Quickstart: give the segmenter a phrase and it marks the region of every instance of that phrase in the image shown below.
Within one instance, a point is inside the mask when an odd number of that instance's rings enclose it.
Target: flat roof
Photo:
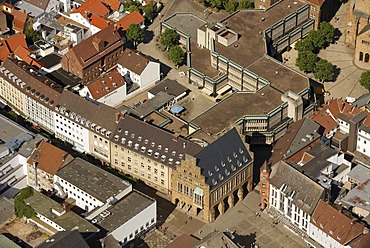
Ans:
[[[191,38],[196,40],[197,38],[197,29],[201,27],[207,23],[207,22],[195,15],[191,13],[176,13],[171,16],[167,18],[164,22],[177,30],[189,35],[190,35]]]
[[[134,109],[135,110],[134,114],[138,113],[140,118],[148,116],[151,113],[161,108],[165,105],[170,101],[174,99],[174,96],[170,95],[165,92],[159,92],[156,96],[143,103]]]
[[[39,214],[44,216],[48,219],[52,221],[63,228],[68,231],[77,229],[81,233],[91,233],[98,232],[98,228],[97,228],[86,220],[71,211],[69,211],[59,216],[53,213],[50,209],[58,209],[58,210],[62,209],[61,205],[56,202],[48,197],[37,191],[33,189],[33,195],[25,199],[25,203],[33,208]]]
[[[14,203],[9,199],[5,197],[1,197],[0,200],[0,225],[2,225],[8,221],[13,215],[14,213]]]
[[[369,177],[370,179],[370,169],[364,166],[364,165],[359,164],[353,168],[347,175],[349,177],[354,178],[354,179],[359,181],[362,182],[366,181]]]
[[[22,127],[4,116],[0,114],[0,127],[1,125],[0,134],[0,144],[2,140],[3,141],[8,149],[12,151],[17,150],[22,144],[23,143],[32,140],[36,135],[33,133]]]
[[[67,181],[78,188],[94,197],[99,200],[105,203],[110,197],[115,196],[129,187],[131,187],[131,184],[117,177],[110,173],[105,171],[90,163],[84,160],[79,158],[75,158],[56,173],[57,176]]]
[[[103,228],[109,232],[112,232],[120,226],[139,214],[141,212],[157,201],[135,190],[132,191],[132,192],[117,202],[111,207],[107,209],[110,213],[110,215],[102,220],[99,220],[100,216],[97,219],[97,223]]]
[[[67,72],[61,68],[45,75],[47,77],[56,82],[60,85],[64,87],[68,86],[68,85],[72,87],[79,85],[81,83],[81,79],[71,73]]]
[[[282,104],[281,97],[281,93],[271,87],[267,86],[256,93],[252,92],[238,92],[230,96],[223,101],[219,102],[199,116],[190,121],[208,132],[215,134],[220,132],[224,129],[232,126],[237,120],[245,115],[259,115],[268,113]]]
[[[353,207],[356,207],[360,209],[365,209],[366,211],[370,211],[370,179],[367,179],[367,180],[357,186],[348,192],[348,193],[342,200],[342,202],[349,205]]]
[[[47,68],[50,68],[56,65],[61,63],[61,57],[55,54],[50,54],[46,56],[39,59],[39,62],[44,66]]]
[[[182,94],[188,91],[189,91],[189,89],[176,81],[177,80],[172,80],[167,78],[149,90],[150,93],[154,95],[156,95],[160,92],[165,92],[170,95],[177,97]]]

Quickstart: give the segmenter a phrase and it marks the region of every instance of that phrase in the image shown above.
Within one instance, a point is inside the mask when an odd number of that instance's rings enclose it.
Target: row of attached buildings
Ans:
[[[274,144],[271,159],[260,168],[260,185],[261,209],[266,209],[275,220],[281,222],[302,236],[311,246],[318,247],[367,247],[370,239],[368,232],[369,219],[369,191],[368,184],[370,172],[370,159],[368,151],[370,147],[369,135],[370,117],[368,113],[340,99],[334,99],[314,113],[310,118],[305,118],[291,125],[288,129],[286,134]]]
[[[80,152],[89,154],[118,170],[131,175],[142,180],[148,185],[172,197],[172,201],[193,214],[200,215],[205,221],[213,221],[218,215],[223,213],[239,199],[243,198],[252,188],[252,169],[253,159],[236,129],[232,129],[212,145],[204,148],[178,135],[171,133],[135,118],[127,113],[118,111],[104,104],[84,98],[44,76],[37,73],[32,67],[21,61],[6,59],[0,69],[1,76],[0,91],[1,99],[15,111],[33,123],[53,134],[58,138],[72,145],[74,149]],[[189,168],[189,177],[174,176],[185,162]],[[218,156],[212,155],[219,149],[226,151]],[[218,159],[212,164],[206,162],[211,158]],[[197,201],[197,208],[190,208]],[[228,142],[235,145],[230,146]]]

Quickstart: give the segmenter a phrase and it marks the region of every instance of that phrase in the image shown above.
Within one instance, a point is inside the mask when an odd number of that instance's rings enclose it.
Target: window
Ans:
[[[131,170],[131,165],[128,165],[128,170]]]
[[[131,161],[131,157],[129,157],[127,158],[130,163]]]
[[[148,167],[147,167],[149,171],[151,170],[151,166],[149,164]]]
[[[154,174],[158,174],[158,169],[155,168],[154,170]]]
[[[164,171],[161,171],[161,177],[164,177]]]

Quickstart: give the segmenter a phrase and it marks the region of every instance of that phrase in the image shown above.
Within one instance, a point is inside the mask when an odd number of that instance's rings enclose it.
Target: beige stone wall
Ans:
[[[363,61],[369,63],[370,61],[369,54],[370,56],[370,32],[368,31],[358,36],[357,39],[355,53],[355,59],[359,61]],[[362,52],[362,57],[361,55]]]
[[[161,192],[165,194],[171,194],[171,178],[172,168],[166,165],[153,160],[151,157],[146,156],[146,154],[142,153],[138,150],[137,151],[133,149],[131,150],[116,144],[112,143],[111,146],[111,159],[110,163],[112,167],[116,169],[132,176],[143,181],[149,186],[156,189]]]
[[[110,140],[104,136],[96,134],[90,130],[89,131],[89,137],[90,143],[89,141],[90,151],[91,155],[104,162],[109,163],[110,161]]]
[[[28,164],[27,167],[27,179],[28,185],[29,185],[34,188],[40,190],[42,189],[47,191],[51,191],[53,188],[53,176],[49,174],[42,170],[38,169],[36,170],[37,172],[37,185],[36,182],[35,168],[32,164]]]

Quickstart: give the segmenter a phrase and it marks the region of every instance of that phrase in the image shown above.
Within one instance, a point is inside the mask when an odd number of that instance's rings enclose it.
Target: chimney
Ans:
[[[174,133],[172,136],[172,140],[176,142],[178,141],[178,138],[180,134],[178,133]],[[185,144],[185,143],[184,142],[184,144]]]
[[[104,41],[97,37],[94,37],[92,43],[92,44],[98,52],[100,52],[104,50]]]

